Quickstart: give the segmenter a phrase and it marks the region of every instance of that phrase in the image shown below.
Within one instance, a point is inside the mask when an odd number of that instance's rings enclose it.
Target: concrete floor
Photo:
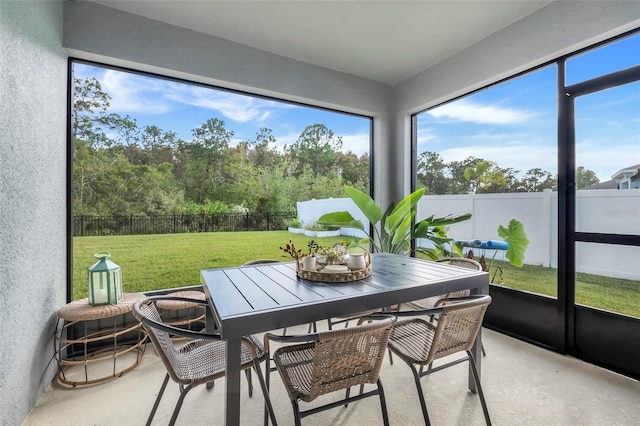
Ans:
[[[569,357],[562,356],[486,329],[483,335],[487,356],[482,359],[482,382],[493,425],[640,425],[640,386],[639,382]],[[141,425],[145,422],[165,373],[162,363],[149,344],[143,363],[122,377],[109,382],[84,388],[66,389],[55,383],[50,386],[24,422],[22,426],[61,425]],[[484,421],[478,397],[467,390],[467,365],[460,364],[422,379],[432,425],[483,425]],[[392,367],[386,359],[381,374],[385,390],[391,425],[421,425],[423,421],[410,370],[404,363],[398,361]],[[221,379],[211,391],[202,386],[194,389],[187,395],[177,425],[223,425],[224,383]],[[382,425],[378,398],[368,398],[345,407],[340,407],[302,419],[305,425]],[[291,405],[276,373],[272,378],[271,398],[280,425],[293,425]],[[262,421],[263,398],[256,380],[254,397],[250,398],[242,392],[242,425],[259,425]],[[170,382],[153,424],[167,424],[178,394],[177,385]]]

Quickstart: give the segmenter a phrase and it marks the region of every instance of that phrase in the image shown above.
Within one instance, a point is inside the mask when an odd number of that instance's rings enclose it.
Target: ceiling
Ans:
[[[550,2],[530,0],[487,1],[483,0],[461,1],[456,0],[440,1],[331,1],[289,0],[272,1],[150,0],[88,0],[135,14],[218,37],[308,63],[392,85],[396,84],[434,65],[537,10]]]

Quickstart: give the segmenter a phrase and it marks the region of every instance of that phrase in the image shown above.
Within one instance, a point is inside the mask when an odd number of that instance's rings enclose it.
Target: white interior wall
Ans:
[[[62,46],[62,2],[12,2],[0,1],[0,366],[0,425],[19,425],[51,381],[55,371],[53,357],[53,339],[57,309],[66,302],[66,129],[67,119],[66,82],[67,58]]]

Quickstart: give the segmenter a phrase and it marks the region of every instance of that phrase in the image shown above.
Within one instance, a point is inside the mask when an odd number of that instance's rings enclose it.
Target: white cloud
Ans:
[[[508,143],[512,142],[515,140],[524,140],[530,137],[525,134],[521,133],[503,133],[485,132],[481,131],[474,134],[468,138],[474,141],[485,143],[497,143],[495,142]]]
[[[342,136],[343,145],[342,152],[351,151],[358,155],[362,155],[370,150],[370,136],[368,132],[366,133],[360,133]]]
[[[506,143],[463,146],[443,150],[439,153],[445,162],[461,161],[471,156],[478,158],[483,158],[497,163],[499,167],[509,167],[520,171],[520,176],[533,168],[540,168],[555,175],[557,171],[557,149],[555,145],[546,145],[538,144],[530,139],[524,137],[520,139],[514,139]],[[640,163],[640,152],[637,145],[632,143],[616,145],[615,150],[605,144],[592,143],[595,141],[585,141],[576,145],[576,165],[584,167],[595,172],[601,182],[609,180],[614,173],[627,166]]]
[[[436,131],[435,129],[431,127],[425,128],[421,126],[418,126],[417,143],[419,148],[425,144],[436,137],[434,133]]]
[[[300,132],[290,132],[290,133],[279,135],[274,134],[276,141],[276,146],[281,153],[283,150],[285,145],[290,146],[295,143],[299,136],[300,136]]]
[[[431,117],[484,124],[508,124],[521,123],[532,117],[534,114],[513,108],[504,108],[493,105],[483,105],[472,102],[466,99],[463,99],[426,111]]]
[[[232,93],[195,86],[189,86],[181,85],[171,88],[174,89],[166,94],[167,99],[187,105],[213,110],[232,120],[240,122],[247,122],[252,121],[263,122],[271,116],[274,110],[294,107],[287,104],[234,94]]]
[[[615,106],[629,104],[629,103],[634,104],[632,108],[637,106],[638,101],[637,92],[630,89],[628,93],[624,93],[626,94],[620,98],[607,100],[606,102],[601,102],[593,106],[599,109],[607,110]]]
[[[106,70],[102,73],[94,76],[100,81],[104,91],[110,94],[110,111],[125,114],[129,113],[144,114],[162,114],[170,112],[181,105],[185,105],[208,109],[216,112],[229,119],[239,122],[246,122],[253,121],[261,123],[268,119],[279,109],[296,108],[293,105],[261,99],[203,87],[180,83],[111,70]]]
[[[106,70],[100,79],[103,90],[109,94],[110,98],[110,111],[120,113],[159,114],[165,113],[171,111],[171,105],[162,98],[162,81],[110,70]]]
[[[597,140],[584,139],[576,144],[576,165],[584,167],[595,172],[601,181],[610,180],[612,175],[618,171],[628,166],[640,163],[640,150],[636,141],[630,141],[626,143],[616,143],[615,147]]]

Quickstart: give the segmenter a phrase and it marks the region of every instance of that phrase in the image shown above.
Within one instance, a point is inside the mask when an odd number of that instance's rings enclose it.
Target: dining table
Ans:
[[[383,309],[410,301],[467,289],[473,294],[489,294],[489,278],[486,272],[406,256],[387,253],[372,253],[371,258],[371,274],[367,277],[356,281],[336,283],[306,280],[298,277],[295,262],[286,262],[201,270],[201,282],[209,304],[207,323],[207,328],[215,327],[227,343],[226,352],[227,369],[225,387],[225,425],[240,425],[240,380],[241,338],[247,335],[259,333],[374,309]],[[473,348],[479,375],[481,370],[481,331]],[[469,373],[468,386],[471,391],[477,391],[472,377]]]

